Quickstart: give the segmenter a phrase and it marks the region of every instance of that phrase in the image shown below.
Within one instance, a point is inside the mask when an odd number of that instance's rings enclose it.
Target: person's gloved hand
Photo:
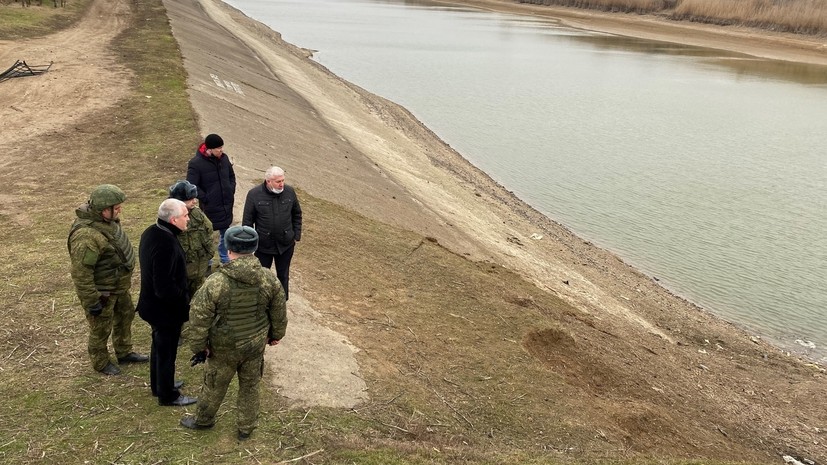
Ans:
[[[98,302],[88,308],[89,314],[96,317],[101,315],[104,307],[103,306],[99,300]]]
[[[203,350],[193,355],[190,360],[190,365],[193,366],[205,362],[207,358],[207,350]]]

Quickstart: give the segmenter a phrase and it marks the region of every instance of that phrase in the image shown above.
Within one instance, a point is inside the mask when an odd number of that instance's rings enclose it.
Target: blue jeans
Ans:
[[[225,244],[224,239],[225,234],[228,228],[223,229],[219,230],[219,238],[218,251],[221,264],[229,263],[230,260],[228,255],[228,251]]]

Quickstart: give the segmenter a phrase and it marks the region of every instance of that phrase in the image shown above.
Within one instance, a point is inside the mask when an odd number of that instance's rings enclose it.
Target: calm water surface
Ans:
[[[340,76],[404,106],[472,162],[537,209],[595,243],[613,251],[682,296],[789,349],[827,362],[827,68],[754,59],[743,55],[576,30],[549,21],[466,9],[439,7],[422,2],[327,0],[228,0],[231,4],[283,34],[288,42],[318,51],[314,58]]]

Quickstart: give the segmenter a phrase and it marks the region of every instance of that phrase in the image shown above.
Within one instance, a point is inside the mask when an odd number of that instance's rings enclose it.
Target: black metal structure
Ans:
[[[0,82],[17,77],[40,75],[48,71],[52,64],[52,61],[47,65],[28,65],[25,61],[17,60],[11,67],[1,73],[0,74]]]

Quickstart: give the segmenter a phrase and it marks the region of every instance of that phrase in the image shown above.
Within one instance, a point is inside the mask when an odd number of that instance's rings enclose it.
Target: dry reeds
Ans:
[[[521,0],[520,3],[526,3],[544,5],[554,5],[605,11],[646,14],[660,12],[674,7],[677,0]]]
[[[684,19],[721,24],[743,25],[781,31],[808,34],[822,34],[827,33],[827,3],[822,0],[731,0],[727,2],[722,2],[714,0],[681,0],[671,14],[676,19]]]
[[[645,14],[659,14],[677,20],[685,20],[723,25],[740,25],[777,31],[816,35],[827,35],[827,3],[823,0],[730,0],[726,1],[714,0],[518,0],[523,3],[564,6],[605,11]]]

